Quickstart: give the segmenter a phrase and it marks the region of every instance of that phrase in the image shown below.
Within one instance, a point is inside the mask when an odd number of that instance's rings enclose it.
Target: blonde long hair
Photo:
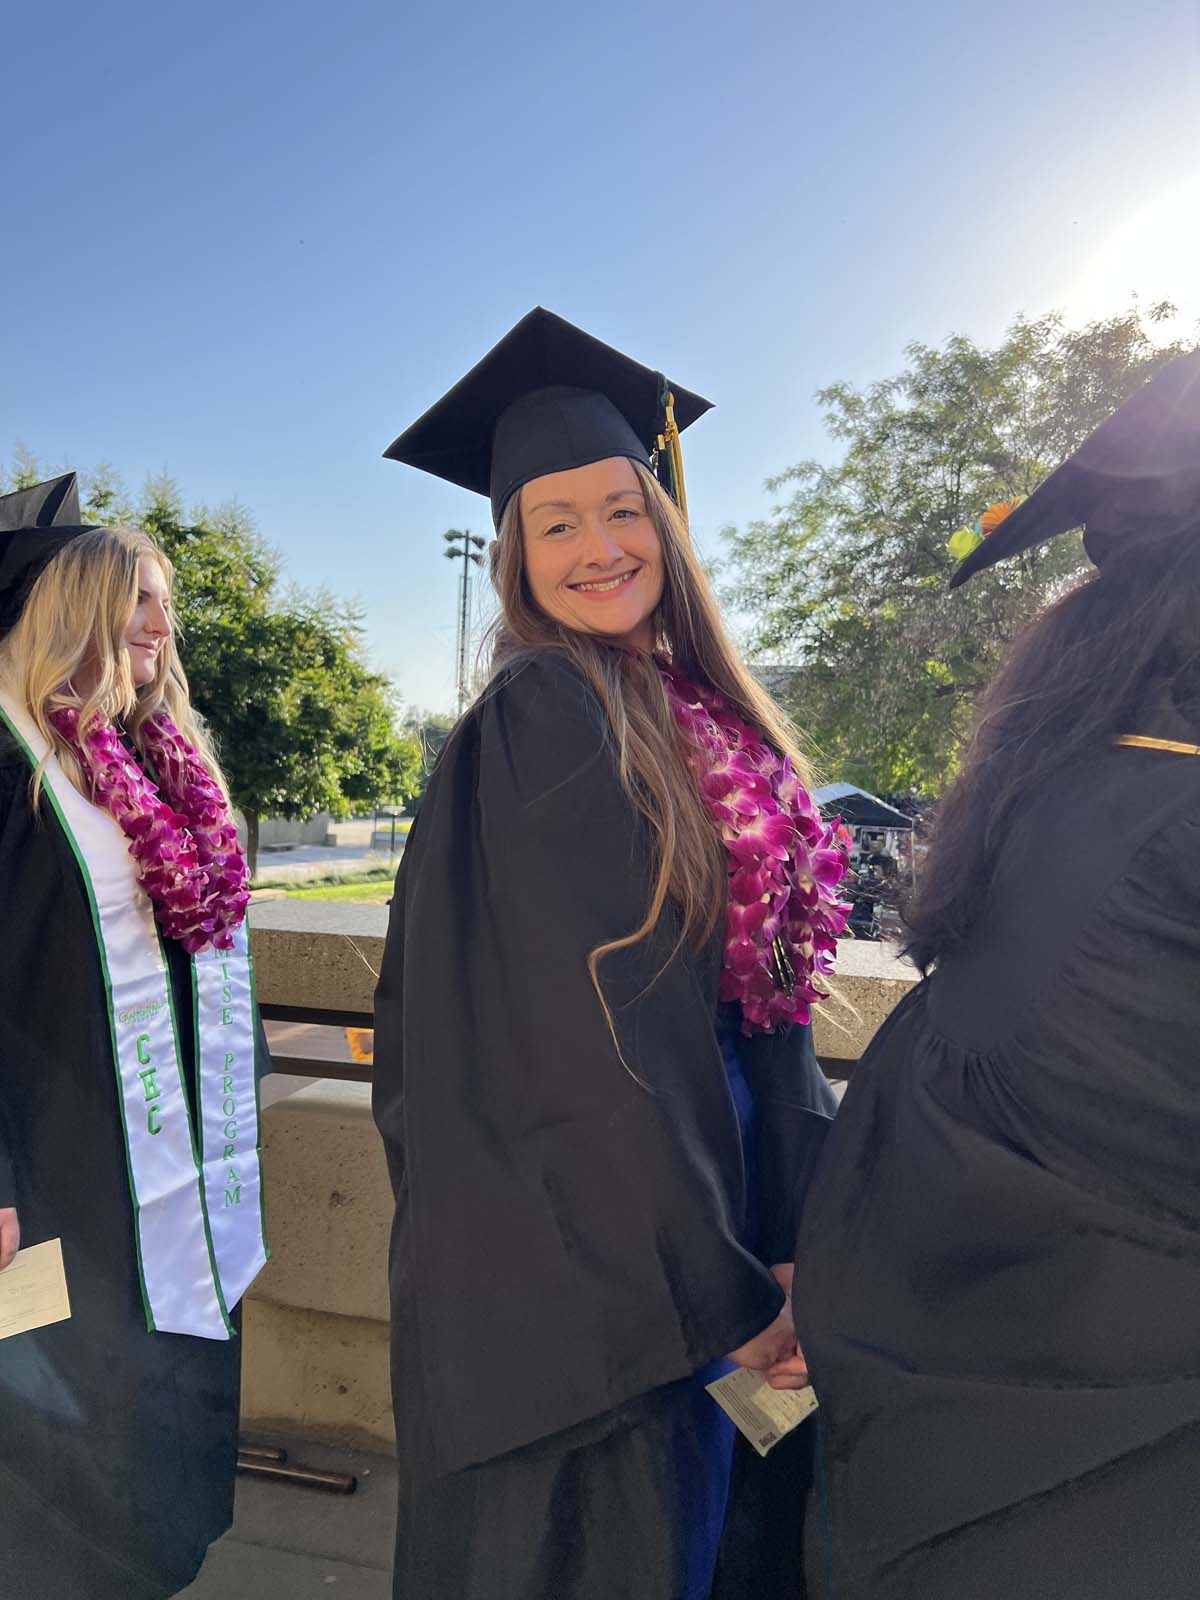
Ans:
[[[656,869],[643,922],[627,935],[597,947],[588,963],[599,993],[598,964],[606,954],[635,945],[651,933],[669,900],[679,913],[679,942],[699,951],[715,929],[726,898],[726,869],[723,852],[688,762],[688,749],[671,713],[660,674],[652,657],[616,647],[601,636],[574,630],[550,617],[535,603],[527,580],[518,492],[507,503],[492,552],[492,576],[502,611],[491,635],[491,674],[545,650],[554,650],[573,662],[595,693],[605,713],[621,783],[648,825],[655,848]],[[633,464],[661,545],[664,578],[662,598],[653,619],[657,647],[681,674],[717,692],[741,718],[759,728],[777,751],[790,756],[803,783],[811,786],[811,773],[797,731],[745,666],[721,619],[709,582],[692,546],[686,522],[674,502],[647,468],[635,460]]]
[[[122,726],[140,751],[139,732],[148,717],[165,709],[229,798],[210,735],[190,703],[187,681],[178,657],[173,627],[157,654],[154,680],[143,687],[134,686],[125,636],[137,605],[139,562],[148,555],[158,562],[170,593],[175,575],[169,559],[148,533],[124,527],[90,529],[67,543],[39,574],[16,624],[0,643],[0,675],[25,708],[76,789],[92,798],[77,759],[48,719],[61,707],[78,707],[82,729],[98,719]],[[91,686],[86,694],[77,693],[72,681],[86,669]],[[33,797],[37,805],[45,761],[34,772]]]

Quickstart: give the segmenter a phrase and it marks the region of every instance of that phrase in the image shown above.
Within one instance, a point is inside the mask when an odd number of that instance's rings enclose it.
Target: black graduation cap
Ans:
[[[1086,551],[1097,567],[1117,551],[1200,527],[1200,354],[1199,350],[1169,361],[1084,440],[1079,449],[1044,480],[958,567],[949,583],[952,588],[1000,560],[1082,525]]]
[[[0,635],[13,627],[39,574],[59,550],[90,527],[81,523],[76,474],[70,473],[0,497]]]
[[[622,455],[649,464],[660,439],[672,443],[671,409],[675,430],[682,431],[712,406],[701,397],[668,383],[662,374],[636,362],[540,306],[525,316],[474,368],[389,446],[384,455],[490,497],[496,526],[511,495],[531,479]]]

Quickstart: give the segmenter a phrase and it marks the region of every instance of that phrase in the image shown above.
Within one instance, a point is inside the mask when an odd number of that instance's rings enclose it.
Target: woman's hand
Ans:
[[[6,1268],[12,1261],[20,1247],[20,1234],[17,1210],[13,1208],[0,1208],[0,1270]]]
[[[791,1355],[773,1364],[766,1372],[766,1380],[770,1387],[779,1390],[799,1390],[809,1386],[810,1380],[805,1357],[797,1344],[793,1344],[793,1351]]]
[[[809,1378],[806,1361],[795,1339],[795,1329],[791,1322],[791,1312],[793,1277],[794,1267],[790,1264],[772,1267],[773,1274],[787,1295],[787,1307],[791,1329],[791,1347],[782,1357],[774,1362],[766,1371],[767,1382],[773,1388],[781,1390],[798,1390],[808,1386]]]
[[[783,1307],[774,1321],[757,1335],[729,1354],[728,1359],[739,1366],[763,1372],[773,1388],[801,1388],[807,1384],[807,1372],[797,1346],[791,1308],[791,1292],[793,1269],[791,1263],[772,1266],[771,1271],[787,1297]]]

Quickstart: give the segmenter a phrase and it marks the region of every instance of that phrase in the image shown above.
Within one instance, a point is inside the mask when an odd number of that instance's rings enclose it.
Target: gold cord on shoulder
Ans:
[[[1119,746],[1167,751],[1173,753],[1200,756],[1200,744],[1193,744],[1141,735],[1127,734],[1116,737],[1115,743]]]

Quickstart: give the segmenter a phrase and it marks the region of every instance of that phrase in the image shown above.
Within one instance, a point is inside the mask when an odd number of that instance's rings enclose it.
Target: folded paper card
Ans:
[[[800,1425],[817,1407],[817,1399],[811,1386],[798,1390],[774,1390],[760,1372],[739,1368],[727,1376],[707,1385],[707,1390],[762,1457],[766,1456],[774,1445]]]
[[[68,1319],[71,1315],[60,1238],[20,1250],[9,1266],[0,1273],[0,1340]]]

